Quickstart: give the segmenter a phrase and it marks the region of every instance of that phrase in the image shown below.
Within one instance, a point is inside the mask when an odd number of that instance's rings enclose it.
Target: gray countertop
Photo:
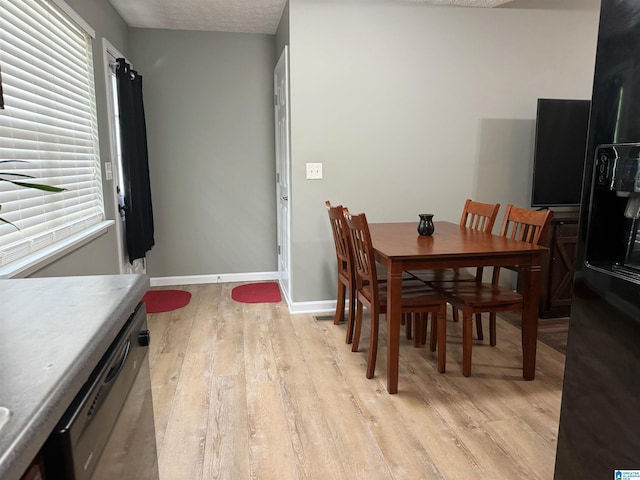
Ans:
[[[149,287],[149,278],[145,275],[93,276],[0,280],[0,406],[10,410],[9,420],[0,429],[0,479],[7,480],[19,479],[39,450],[96,365]]]

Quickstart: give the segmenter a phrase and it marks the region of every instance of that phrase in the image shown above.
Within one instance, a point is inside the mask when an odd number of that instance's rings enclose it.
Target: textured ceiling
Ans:
[[[286,0],[109,0],[128,25],[132,27],[215,31],[275,34]]]
[[[196,30],[275,34],[286,0],[109,0],[130,27],[188,30]],[[425,3],[437,5],[447,5],[481,7],[495,7],[509,2],[512,0],[400,0],[413,3]]]

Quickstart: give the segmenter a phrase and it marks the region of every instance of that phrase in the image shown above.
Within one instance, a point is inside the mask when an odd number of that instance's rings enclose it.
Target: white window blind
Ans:
[[[0,180],[0,216],[16,226],[0,222],[0,267],[19,259],[97,224],[104,219],[94,85],[91,38],[60,9],[46,0],[1,0],[0,5],[0,63],[5,109],[0,111],[0,160],[13,160],[8,163],[0,163],[0,171],[31,175],[35,178],[24,181],[66,188],[65,192],[53,193],[19,187]]]

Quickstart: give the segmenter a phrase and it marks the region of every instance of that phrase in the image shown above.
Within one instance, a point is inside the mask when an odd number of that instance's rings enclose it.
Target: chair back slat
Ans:
[[[545,211],[540,211],[521,208],[509,204],[506,208],[500,232],[501,236],[536,245],[540,244],[543,239],[552,218],[553,212],[549,210]],[[497,284],[499,280],[500,271],[500,267],[494,267],[492,278],[492,283]],[[510,270],[518,271],[518,267],[504,267]]]
[[[470,199],[466,199],[461,218],[460,224],[469,228],[486,233],[491,233],[499,210],[500,204],[490,204],[481,202],[477,202]],[[476,280],[481,282],[483,274],[483,267],[476,268]]]
[[[352,214],[345,210],[344,214],[349,231],[354,263],[355,274],[357,289],[361,289],[365,285],[370,285],[372,293],[376,294],[378,290],[376,263],[368,224],[365,213],[356,214]]]
[[[549,226],[553,213],[551,210],[533,210],[516,207],[512,205],[507,205],[504,217],[500,235],[509,238],[518,240],[535,245],[540,244]]]
[[[327,208],[330,220],[335,246],[339,272],[343,272],[350,276],[351,266],[351,249],[349,239],[349,231],[346,225],[344,215],[345,208],[342,205],[332,206],[328,200],[325,204]]]
[[[461,217],[460,224],[479,231],[490,233],[492,230],[499,210],[500,204],[488,204],[467,199]]]

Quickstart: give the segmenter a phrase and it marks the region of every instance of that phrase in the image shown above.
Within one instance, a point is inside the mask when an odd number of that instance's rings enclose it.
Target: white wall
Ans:
[[[558,10],[458,8],[369,0],[290,0],[292,171],[292,298],[296,302],[335,298],[335,255],[324,200],[341,203],[355,212],[365,211],[370,221],[416,221],[418,212],[435,213],[435,219],[457,221],[465,198],[529,207],[536,102],[539,97],[590,98],[599,12],[595,1],[586,9]],[[324,181],[305,181],[305,162],[324,162]]]

